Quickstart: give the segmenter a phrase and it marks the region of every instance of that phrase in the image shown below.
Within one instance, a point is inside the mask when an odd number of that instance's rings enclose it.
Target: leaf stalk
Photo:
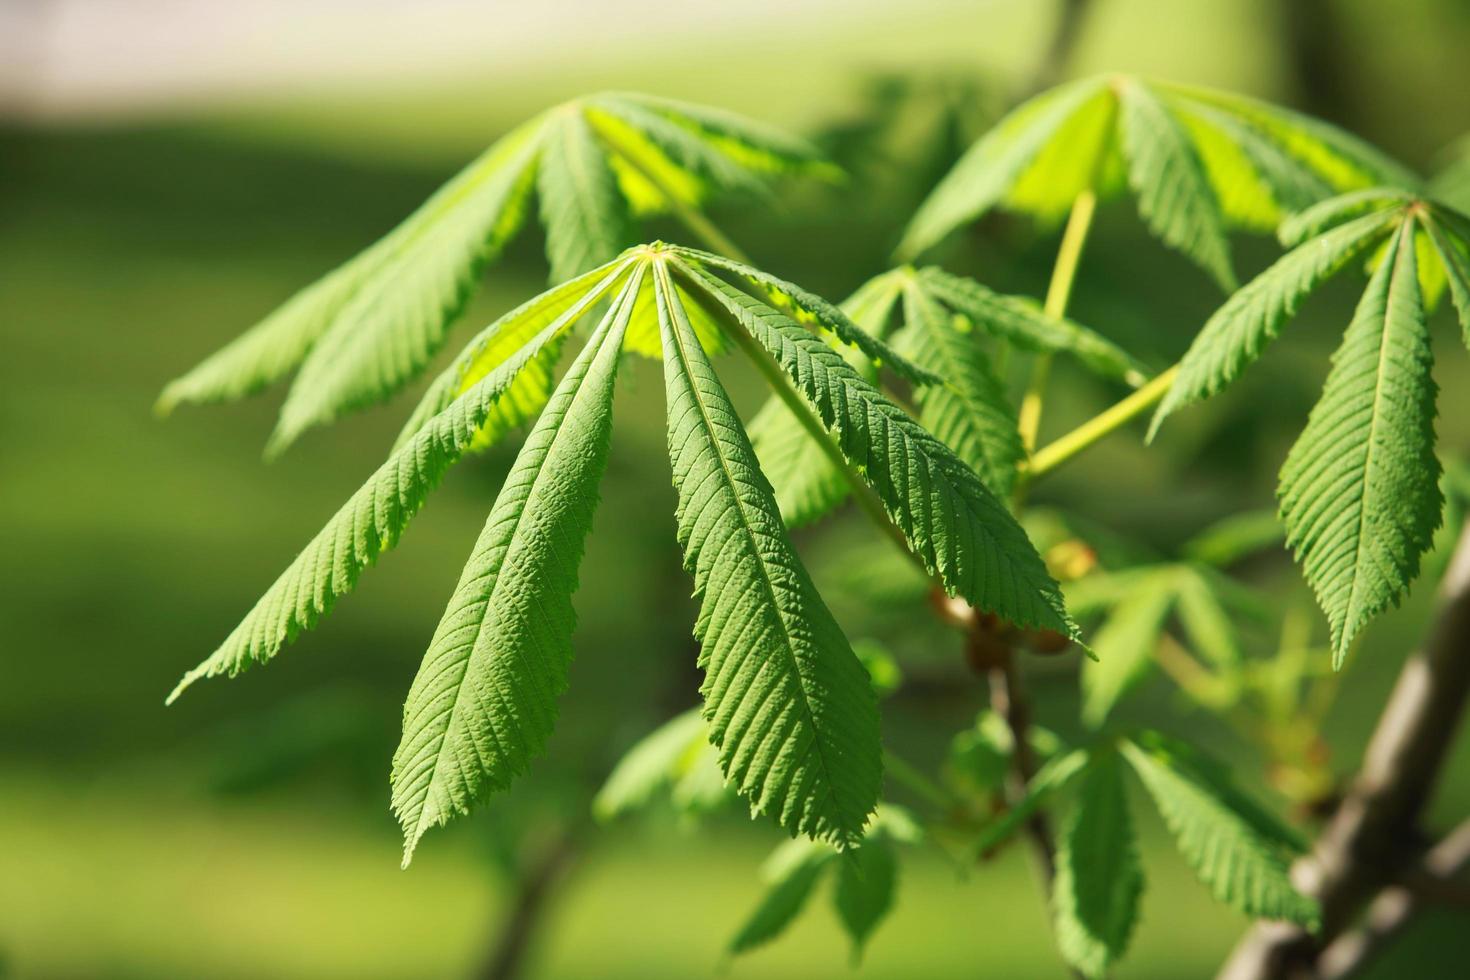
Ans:
[[[1028,483],[1063,464],[1153,408],[1166,394],[1179,372],[1177,364],[1163,372],[1119,402],[1036,452],[1022,469],[1022,480]]]
[[[1043,308],[1048,317],[1061,318],[1066,313],[1077,271],[1096,209],[1096,193],[1090,189],[1079,194],[1073,204],[1054,265]],[[1035,446],[1041,418],[1045,388],[1049,375],[1052,357],[1049,353],[1041,353],[1034,359],[1031,378],[1019,409],[1018,424],[1023,444],[1028,451]]]

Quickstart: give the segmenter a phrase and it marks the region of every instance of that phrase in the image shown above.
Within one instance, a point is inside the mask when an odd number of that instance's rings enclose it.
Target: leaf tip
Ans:
[[[181,400],[181,396],[177,392],[176,383],[170,383],[161,392],[153,404],[152,411],[155,418],[164,419],[170,416]]]

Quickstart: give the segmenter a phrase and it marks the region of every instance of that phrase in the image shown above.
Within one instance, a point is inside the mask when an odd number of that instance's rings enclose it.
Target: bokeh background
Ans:
[[[456,977],[482,972],[527,894],[546,878],[526,940],[525,976],[677,978],[715,974],[725,941],[761,891],[756,868],[779,834],[732,813],[695,829],[658,817],[590,828],[586,802],[622,750],[696,697],[690,592],[675,547],[657,368],[640,363],[626,374],[608,478],[578,593],[577,661],[550,754],[512,793],[425,842],[411,871],[401,872],[386,780],[405,690],[512,455],[509,448],[459,466],[405,540],[317,630],[264,670],[202,685],[166,711],[161,700],[179,674],[207,654],[383,454],[414,395],[311,435],[276,464],[259,460],[278,397],[155,419],[150,406],[161,385],[390,227],[476,151],[534,110],[589,89],[632,88],[730,107],[821,139],[855,178],[843,189],[790,188],[777,211],[715,208],[714,218],[765,267],[837,298],[878,270],[912,208],[956,153],[1020,92],[1042,82],[1112,68],[1237,89],[1318,113],[1430,173],[1470,122],[1470,6],[1459,0],[1094,0],[837,0],[456,2],[452,1],[0,0],[0,975],[22,977]],[[1358,285],[1345,276],[1228,398],[1186,417],[1152,450],[1123,434],[1038,492],[1166,552],[1213,518],[1271,504],[1275,470],[1313,399]],[[725,966],[730,977],[1047,977],[1061,972],[1024,854],[963,870],[929,850],[908,855],[897,910],[854,969],[831,914],[817,906],[774,946]],[[887,610],[845,594],[844,570],[873,538],[859,520],[837,520],[799,538],[849,633],[879,637],[896,650],[913,680],[885,706],[885,739],[928,766],[985,701],[949,637],[913,610]],[[1159,367],[1174,360],[1221,297],[1199,271],[1143,235],[1128,204],[1106,206],[1084,261],[1073,312]],[[1246,923],[1213,903],[1145,820],[1150,893],[1124,977],[1205,977]],[[1373,629],[1327,722],[1335,769],[1349,771],[1433,594],[1424,581],[1404,608]],[[1005,219],[988,223],[946,254],[948,265],[1008,291],[1041,292],[1055,239]],[[1462,977],[1468,923],[1443,912],[1411,935],[1378,976]],[[535,226],[493,270],[450,347],[545,281]],[[1442,447],[1462,457],[1470,434],[1470,363],[1445,312],[1437,318]],[[1230,754],[1257,788],[1260,760],[1159,683],[1128,710]],[[1064,734],[1075,729],[1074,662],[1031,664],[1042,720]],[[1046,427],[1055,436],[1115,395],[1066,373]],[[1439,821],[1470,810],[1470,755],[1461,744],[1433,811]],[[1291,564],[1278,554],[1252,565],[1251,576],[1286,595],[1302,591]],[[1240,241],[1241,271],[1261,269],[1276,254],[1269,240]],[[744,404],[755,405],[755,383],[732,364]],[[1076,7],[1083,14],[1058,43],[1057,17]]]

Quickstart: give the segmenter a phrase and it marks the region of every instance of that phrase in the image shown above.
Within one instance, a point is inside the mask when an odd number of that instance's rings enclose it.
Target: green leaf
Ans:
[[[1006,840],[1014,833],[1057,793],[1067,786],[1087,767],[1089,756],[1086,750],[1077,749],[1054,757],[1042,765],[1028,784],[1026,794],[1001,817],[982,831],[973,847],[977,854],[984,855]]]
[[[1461,211],[1470,210],[1470,138],[1462,137],[1442,154],[1446,161],[1444,165],[1431,179],[1430,192],[1433,198]]]
[[[1032,215],[1042,227],[1054,227],[1066,220],[1078,196],[1090,190],[1102,196],[1110,196],[1124,187],[1126,166],[1123,159],[1118,130],[1118,102],[1111,84],[1103,84],[1052,133],[1046,144],[1021,173],[998,206],[1004,209]]]
[[[286,305],[165,389],[157,406],[164,413],[180,403],[231,400],[248,395],[300,368],[267,449],[277,454],[309,428],[387,398],[424,369],[477,288],[483,272],[523,225],[532,188],[538,189],[553,282],[575,276],[611,258],[637,238],[630,214],[699,207],[706,198],[732,191],[762,189],[775,173],[831,174],[810,147],[727,113],[623,93],[574,100],[541,114],[500,140],[387,236],[290,300]],[[549,392],[554,349],[531,366],[514,396],[520,421],[490,420],[486,443],[533,416]],[[629,349],[658,355],[635,343]]]
[[[500,252],[522,223],[538,141],[527,147],[471,199],[446,201],[444,215],[430,231],[403,245],[392,263],[374,271],[372,281],[364,283],[308,352],[281,409],[279,420],[267,446],[267,455],[279,453],[308,428],[333,421],[342,414],[380,402],[418,375],[442,345],[451,323],[457,319],[477,287],[483,267]]]
[[[1435,385],[1431,376],[1432,355],[1418,284],[1412,222],[1405,222],[1373,277],[1338,350],[1320,400],[1282,469],[1279,493],[1282,519],[1291,545],[1330,622],[1335,666],[1340,667],[1357,633],[1373,617],[1399,601],[1418,572],[1421,555],[1427,550],[1441,518],[1440,467],[1434,449]]]
[[[1235,784],[1226,765],[1206,755],[1192,744],[1154,730],[1146,730],[1137,734],[1132,741],[1176,770],[1187,774],[1189,778],[1205,786],[1234,813],[1249,824],[1255,832],[1290,856],[1298,856],[1307,852],[1309,845],[1302,834],[1258,803]]]
[[[1229,566],[1255,553],[1280,545],[1283,539],[1284,531],[1274,509],[1256,509],[1229,516],[1204,529],[1185,543],[1181,551],[1189,560],[1220,568]]]
[[[683,764],[683,770],[670,790],[670,801],[676,812],[687,818],[693,818],[719,809],[736,799],[736,795],[727,782],[719,764],[717,750],[708,743],[706,725],[706,738],[695,747],[691,755]]]
[[[857,348],[875,365],[885,366],[904,379],[916,384],[941,384],[943,379],[901,357],[875,335],[858,326],[838,307],[801,287],[745,264],[715,254],[672,245],[669,250],[707,269],[716,269],[735,274],[763,290],[794,321],[804,318],[831,332],[840,342]]]
[[[855,966],[860,962],[865,945],[876,928],[892,908],[897,882],[897,858],[895,850],[884,833],[870,833],[852,853],[850,858],[839,863],[833,898],[834,906],[852,945],[852,961]]]
[[[527,363],[488,414],[471,448],[486,449],[539,414],[551,392],[551,371],[559,351],[561,337],[626,276],[633,260],[625,256],[536,296],[501,317],[475,337],[429,387],[395,441],[395,451],[413,437],[431,419],[494,370],[513,357],[536,335],[554,324],[557,342],[546,345]]]
[[[425,363],[441,341],[448,325],[462,310],[481,271],[519,227],[541,137],[539,116],[495,143],[382,240],[291,298],[284,306],[164,389],[158,408],[165,413],[178,404],[233,400],[255,392],[295,370],[320,343],[329,350],[315,361],[313,384],[329,386],[302,392],[293,411],[296,420],[278,430],[278,441],[321,415],[329,417],[402,382]]]
[[[1094,78],[1068,84],[1039,95],[1021,106],[974,144],[928,197],[911,220],[895,253],[900,260],[909,260],[929,249],[956,228],[981,216],[1006,197],[1021,175],[1069,118],[1103,89],[1104,79]]]
[[[847,500],[851,492],[851,485],[844,471],[831,460],[799,420],[779,398],[772,396],[751,421],[748,431],[762,471],[772,484],[779,510],[787,527],[796,529],[813,523],[830,513]]]
[[[1096,659],[1085,661],[1082,668],[1083,720],[1094,729],[1102,724],[1118,701],[1147,674],[1175,599],[1172,578],[1168,573],[1158,573],[1142,580],[1131,593],[1116,606],[1093,640]]]
[[[613,393],[622,340],[642,273],[640,268],[562,380],[520,452],[500,492],[416,676],[405,704],[403,735],[392,765],[393,808],[405,833],[405,867],[424,832],[470,810],[471,805],[489,793],[505,789],[543,749],[554,725],[558,697],[565,688],[575,617],[572,604],[585,537],[589,531],[608,451]]]
[[[957,454],[958,458],[975,471],[992,491],[1001,496],[1009,494],[1025,451],[1017,425],[1016,414],[1001,380],[997,377],[973,335],[959,334],[945,309],[913,281],[903,290],[905,351],[921,367],[946,377],[948,384],[920,389],[916,394],[921,424]]]
[[[1273,232],[1286,216],[1332,194],[1332,187],[1318,175],[1301,166],[1254,127],[1214,106],[1164,96],[1174,116],[1185,128],[1199,156],[1227,225],[1259,232]]]
[[[836,509],[851,493],[851,483],[843,468],[827,454],[802,422],[777,395],[770,396],[751,422],[749,433],[763,472],[772,484],[782,516],[788,527],[794,529],[813,523]],[[890,276],[880,276],[870,280],[841,306],[859,327],[880,338],[898,296],[898,282]],[[844,346],[837,348],[853,366],[871,380],[876,379],[876,369],[854,348]]]
[[[924,289],[969,320],[979,330],[1028,351],[1067,354],[1076,358],[1087,368],[1104,377],[1119,378],[1137,385],[1143,378],[1141,366],[1128,354],[1103,336],[1070,320],[1047,316],[1036,302],[1027,297],[997,294],[971,279],[953,275],[936,267],[925,267],[916,274]]]
[[[1057,943],[1065,960],[1088,978],[1101,978],[1123,957],[1136,924],[1145,880],[1117,753],[1109,750],[1096,755],[1087,766],[1072,808],[1058,835],[1055,879],[1052,898]]]
[[[1121,750],[1142,781],[1187,863],[1218,900],[1252,917],[1289,920],[1313,928],[1320,917],[1317,902],[1297,892],[1291,883],[1284,851],[1232,808],[1208,785],[1188,770],[1171,764],[1170,758],[1150,752],[1131,741],[1121,742]]]
[[[876,804],[882,776],[877,703],[869,678],[795,555],[773,498],[736,413],[693,332],[663,263],[656,267],[668,399],[669,445],[679,497],[679,539],[702,603],[695,633],[700,640],[707,719],[726,775],[756,811],[773,816],[783,828],[844,846],[854,846]]]
[[[1413,200],[1412,193],[1394,188],[1372,187],[1335,196],[1307,208],[1283,221],[1277,231],[1277,236],[1283,247],[1294,248],[1334,227],[1345,224],[1352,219],[1372,214],[1401,208]]]
[[[613,92],[606,97],[619,103],[631,103],[663,115],[701,136],[717,149],[743,166],[766,172],[806,172],[829,178],[841,174],[813,144],[755,120],[717,108],[664,97],[628,92]]]
[[[944,774],[947,782],[967,795],[989,795],[1002,790],[1014,749],[1014,739],[1007,723],[995,711],[985,710],[978,715],[974,724],[958,733],[951,739],[945,762]]]
[[[1165,419],[1182,407],[1217,394],[1238,377],[1240,373],[1260,355],[1266,344],[1276,337],[1284,323],[1293,316],[1306,296],[1319,284],[1332,276],[1363,252],[1399,217],[1393,212],[1380,212],[1356,219],[1296,248],[1231,296],[1205,324],[1179,365],[1179,373],[1153,418],[1148,438],[1152,439]]]
[[[826,344],[786,316],[694,266],[687,270],[776,363],[812,407],[845,456],[878,494],[887,512],[926,567],[943,582],[947,591],[1020,626],[1056,630],[1074,638],[1078,631],[1067,615],[1059,589],[1026,535],[1005,506],[955,454],[888,400]]]
[[[1465,346],[1470,349],[1470,255],[1466,255],[1466,247],[1462,239],[1457,241],[1446,234],[1434,213],[1420,220],[1429,237],[1445,273],[1452,300],[1457,310]]]
[[[1183,251],[1223,283],[1230,283],[1229,252],[1223,229],[1227,224],[1259,231],[1272,228],[1285,212],[1295,211],[1328,194],[1376,184],[1415,186],[1415,177],[1359,140],[1318,121],[1232,95],[1123,75],[1111,75],[1075,82],[1046,92],[1012,112],[974,145],[917,211],[898,250],[905,259],[921,254],[957,227],[998,206],[1033,216],[1045,224],[1059,220],[1085,190],[1106,199],[1122,188],[1125,170],[1146,223],[1170,245]]]
[[[267,661],[300,631],[311,628],[331,607],[336,598],[352,588],[363,570],[394,544],[449,467],[466,452],[498,402],[512,386],[519,373],[567,328],[559,319],[542,329],[521,349],[472,386],[466,393],[427,419],[412,437],[403,442],[294,560],[212,656],[185,675],[169,697],[170,703],[198,678],[236,674],[253,663]]]
[[[634,239],[627,203],[617,189],[615,177],[581,109],[574,104],[553,113],[548,119],[537,184],[542,222],[546,229],[551,282],[562,281],[613,259]]]
[[[607,94],[591,102],[590,122],[621,157],[638,154],[628,160],[633,171],[643,174],[653,171],[662,185],[678,184],[678,175],[686,175],[691,186],[679,197],[686,203],[697,203],[715,189],[746,194],[759,194],[769,190],[753,171],[738,164],[724,153],[701,132],[650,109],[633,100]],[[661,210],[669,208],[668,202],[663,200]]]
[[[1126,82],[1119,87],[1123,141],[1129,165],[1129,181],[1138,199],[1140,213],[1153,232],[1166,243],[1186,254],[1207,271],[1228,294],[1236,288],[1223,219],[1215,194],[1188,134],[1160,100],[1143,85]]]
[[[1252,127],[1306,169],[1320,177],[1335,189],[1344,191],[1377,184],[1414,189],[1422,182],[1416,175],[1366,142],[1335,126],[1298,112],[1233,93],[1173,83],[1156,83],[1158,87],[1176,97],[1218,108]]]
[[[863,665],[877,694],[881,697],[885,697],[895,692],[903,683],[903,671],[891,650],[881,643],[870,638],[856,640],[852,645],[855,654]]]
[[[667,789],[685,774],[691,759],[707,742],[707,727],[698,708],[685,712],[666,722],[638,742],[620,759],[592,802],[593,815],[601,822],[649,805],[657,794]]]
[[[786,842],[774,852],[761,871],[768,887],[758,905],[728,944],[727,950],[732,956],[744,953],[767,943],[779,936],[802,910],[813,891],[821,872],[837,856],[829,846],[803,839]]]
[[[1174,585],[1176,596],[1175,609],[1187,640],[1192,649],[1213,665],[1228,672],[1240,666],[1243,656],[1233,625],[1221,601],[1214,592],[1211,581],[1192,568],[1186,566],[1178,569]]]

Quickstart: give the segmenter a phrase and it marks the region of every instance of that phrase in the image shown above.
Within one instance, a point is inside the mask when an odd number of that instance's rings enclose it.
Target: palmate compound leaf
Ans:
[[[1312,288],[1359,257],[1372,253],[1377,268],[1337,356],[1323,398],[1282,472],[1281,511],[1291,543],[1328,616],[1333,634],[1334,660],[1339,667],[1355,634],[1375,615],[1399,601],[1418,571],[1419,561],[1438,524],[1441,506],[1433,447],[1434,389],[1421,285],[1426,261],[1433,264],[1438,281],[1447,282],[1464,330],[1470,322],[1470,262],[1466,257],[1470,223],[1456,212],[1392,188],[1374,188],[1325,201],[1282,226],[1282,239],[1300,244],[1232,298],[1207,323],[1181,364],[1179,376],[1155,416],[1151,433],[1177,408],[1219,392],[1257,357]]]
[[[1434,448],[1435,384],[1431,376],[1432,354],[1418,282],[1412,221],[1405,221],[1374,275],[1336,354],[1321,398],[1281,470],[1279,500],[1288,540],[1330,621],[1335,667],[1340,667],[1356,635],[1369,620],[1398,602],[1418,574],[1421,555],[1428,549],[1441,519],[1440,467]]]
[[[394,543],[443,472],[471,446],[519,373],[568,332],[586,306],[616,288],[611,309],[550,399],[500,495],[408,700],[404,742],[395,761],[394,802],[411,850],[420,834],[508,781],[545,742],[569,652],[571,591],[605,450],[612,377],[618,355],[640,316],[659,320],[671,402],[671,443],[681,497],[680,532],[704,602],[698,629],[705,647],[707,714],[730,781],[790,829],[846,846],[856,841],[876,800],[880,758],[873,686],[798,563],[746,439],[716,378],[687,309],[697,304],[707,327],[734,331],[749,353],[767,358],[746,327],[813,369],[807,338],[851,373],[838,378],[826,363],[814,378],[828,389],[828,430],[840,413],[852,435],[843,440],[952,589],[1013,621],[1071,630],[1054,584],[1020,529],[971,472],[868,384],[817,335],[701,267],[698,254],[657,244],[629,250],[621,260],[518,309],[489,328],[437,384],[388,461],[318,535],[216,652],[182,681],[175,695],[198,677],[234,672],[271,657],[299,630],[311,627],[379,554]],[[490,353],[532,330],[529,340],[496,366]],[[905,453],[902,477],[882,460],[889,446]],[[652,277],[658,286],[651,305],[642,286]],[[730,545],[745,541],[746,559],[736,559]]]
[[[165,412],[180,404],[234,400],[259,390],[299,368],[267,450],[278,453],[309,428],[389,397],[424,368],[477,288],[483,271],[522,227],[533,190],[539,198],[554,282],[607,262],[637,240],[630,214],[699,207],[713,196],[757,187],[776,173],[828,174],[833,170],[810,146],[724,112],[627,93],[608,93],[575,100],[541,114],[502,138],[383,239],[289,300],[280,309],[164,389],[157,406]]]
[[[405,834],[405,866],[424,831],[462,813],[487,792],[505,788],[543,748],[554,724],[557,698],[565,687],[574,617],[571,601],[609,445],[613,388],[622,342],[642,274],[640,267],[557,388],[513,464],[428,649],[405,703],[403,735],[392,765],[393,807]]]
[[[875,389],[829,345],[783,313],[738,290],[700,266],[685,263],[680,270],[702,286],[702,295],[717,303],[734,322],[733,330],[744,331],[796,388],[861,477],[875,491],[890,518],[926,568],[941,581],[948,592],[1021,627],[1051,629],[1076,639],[1077,631],[1065,609],[1059,589],[1024,532],[1003,503],[950,450]]]
[[[512,390],[520,373],[569,330],[581,307],[572,300],[554,316],[533,301],[508,315],[490,329],[516,333],[526,326],[533,330],[522,346],[441,409],[429,415],[395,448],[388,459],[318,533],[214,653],[182,679],[168,699],[172,701],[197,679],[225,674],[233,676],[253,663],[269,660],[299,631],[310,628],[329,611],[336,598],[353,588],[362,571],[395,543],[449,467],[467,452],[502,398]],[[615,278],[627,271],[621,267],[607,273]],[[600,295],[605,284],[592,287],[590,295]],[[569,289],[589,289],[586,283]]]
[[[1292,852],[1285,844],[1286,832],[1266,829],[1264,812],[1252,806],[1244,812],[1231,804],[1242,801],[1235,792],[1222,793],[1213,778],[1205,777],[1183,757],[1124,739],[1119,748],[1145,786],[1187,863],[1218,900],[1252,917],[1288,920],[1313,928],[1319,917],[1318,903],[1294,890],[1287,869]]]
[[[1088,978],[1102,978],[1123,957],[1137,921],[1144,880],[1137,840],[1131,819],[1121,765],[1115,752],[1110,749],[1094,754],[1082,776],[1075,799],[1057,837],[1056,875],[1051,896],[1056,940],[1065,960]]]
[[[792,549],[773,497],[733,407],[697,339],[665,267],[655,268],[665,356],[670,450],[679,497],[678,535],[702,605],[695,631],[700,641],[706,718],[726,775],[756,811],[772,815],[786,830],[846,846],[855,844],[876,804],[882,776],[877,699],[867,675]]]
[[[1122,188],[1124,174],[1139,197],[1139,209],[1151,229],[1223,283],[1230,282],[1229,251],[1224,236],[1225,228],[1268,229],[1292,212],[1328,194],[1378,184],[1415,186],[1414,175],[1364,144],[1326,124],[1266,104],[1211,91],[1116,74],[1070,83],[1040,95],[1013,111],[975,144],[916,212],[897,251],[901,259],[921,255],[955,229],[997,207],[1029,214],[1044,222],[1060,220],[1080,193],[1091,190],[1105,197]]]

